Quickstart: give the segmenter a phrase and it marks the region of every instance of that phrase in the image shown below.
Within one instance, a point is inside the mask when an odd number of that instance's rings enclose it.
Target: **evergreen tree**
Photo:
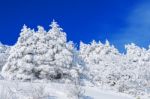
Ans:
[[[71,42],[67,42],[66,37],[66,35],[55,21],[53,21],[51,25],[50,24],[51,28],[47,33],[42,26],[38,26],[38,31],[34,32],[36,31],[29,29],[25,25],[21,31],[20,36],[16,44],[12,47],[10,56],[2,71],[2,75],[7,78],[10,79],[30,80],[39,79],[44,79],[48,80],[61,79],[68,77],[66,79],[70,77],[71,79],[71,72],[70,74],[71,69],[73,69],[75,63],[74,58],[74,50],[73,43]]]
[[[0,71],[6,62],[8,58],[10,49],[12,47],[5,45],[3,45],[0,41]]]
[[[86,74],[91,81],[92,83],[100,85],[98,84],[106,83],[104,84],[109,83],[111,85],[115,84],[116,82],[115,76],[114,78],[113,75],[114,74],[118,75],[117,72],[119,68],[118,63],[119,65],[118,61],[120,58],[121,54],[119,54],[118,50],[113,47],[115,46],[111,46],[107,40],[106,39],[106,43],[104,44],[102,44],[99,40],[98,44],[96,41],[94,41],[90,44],[85,44],[81,42],[80,45],[80,54],[82,58],[85,62],[86,64],[87,72]]]

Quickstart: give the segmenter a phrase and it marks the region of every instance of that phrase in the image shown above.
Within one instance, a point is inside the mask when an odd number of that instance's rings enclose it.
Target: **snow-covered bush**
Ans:
[[[13,90],[18,88],[13,88],[13,89],[8,86],[6,86],[3,84],[1,84],[0,89],[1,87],[0,94],[0,98],[3,99],[19,99],[17,95],[15,94],[17,94],[16,91],[17,90]]]
[[[74,78],[72,81],[72,83],[68,85],[69,84],[66,84],[67,92],[68,90],[67,94],[68,98],[71,99],[83,99],[84,95],[84,90],[82,85],[81,84],[81,78],[80,77],[81,73],[77,71],[72,71],[72,72],[74,76],[73,78]]]
[[[45,91],[45,86],[43,85],[39,85],[35,87],[33,87],[32,83],[31,86],[31,93],[30,91],[31,95],[29,95],[30,98],[28,99],[49,99],[50,95],[50,94]]]
[[[51,28],[47,33],[42,26],[38,26],[38,31],[31,30],[31,29],[24,26],[22,30],[21,31],[20,36],[17,42],[12,48],[10,52],[11,53],[9,57],[7,62],[3,68],[2,73],[3,76],[8,79],[30,80],[39,79],[52,80],[61,79],[65,79],[69,78],[70,79],[72,75],[71,76],[70,70],[75,69],[76,69],[75,57],[74,50],[75,52],[74,47],[72,42],[67,42],[66,35],[55,21],[53,21],[51,25],[50,24]]]

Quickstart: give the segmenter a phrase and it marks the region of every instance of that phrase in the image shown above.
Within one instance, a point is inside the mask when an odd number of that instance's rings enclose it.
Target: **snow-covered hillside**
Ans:
[[[141,48],[133,43],[125,45],[126,53],[120,53],[114,46],[110,44],[108,40],[104,44],[99,41],[98,42],[93,40],[90,44],[86,44],[81,42],[78,50],[73,42],[67,40],[67,34],[58,26],[57,22],[53,21],[50,26],[51,28],[47,31],[42,26],[38,26],[36,31],[27,27],[28,26],[24,25],[21,31],[20,35],[16,44],[10,47],[6,45],[0,44],[0,68],[2,68],[0,78],[4,79],[0,81],[1,91],[1,99],[19,99],[16,97],[25,97],[25,99],[42,99],[46,96],[50,94],[49,99],[63,99],[67,98],[69,99],[75,97],[75,99],[79,99],[84,97],[86,99],[101,99],[99,98],[108,99],[134,99],[123,94],[127,94],[134,97],[145,97],[150,98],[150,47],[147,49]],[[30,83],[36,81],[44,83]],[[18,81],[17,84],[13,81]],[[44,89],[47,92],[43,92]],[[4,98],[8,96],[10,98]]]

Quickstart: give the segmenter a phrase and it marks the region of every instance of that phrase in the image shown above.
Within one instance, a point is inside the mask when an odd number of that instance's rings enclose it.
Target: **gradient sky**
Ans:
[[[21,29],[24,23],[31,28],[36,28],[38,24],[44,26],[47,31],[49,29],[49,25],[54,18],[64,30],[67,33],[68,39],[74,41],[77,45],[81,41],[88,43],[94,39],[97,41],[99,40],[103,42],[107,39],[111,42],[110,43],[115,45],[120,51],[124,51],[124,45],[132,42],[142,47],[147,47],[150,43],[150,4],[149,0],[0,0],[0,41],[4,44],[11,45],[15,44],[19,35]]]

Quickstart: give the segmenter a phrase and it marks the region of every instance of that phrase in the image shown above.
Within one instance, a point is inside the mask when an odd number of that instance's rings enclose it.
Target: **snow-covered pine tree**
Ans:
[[[11,54],[9,57],[8,61],[5,65],[2,71],[2,74],[5,78],[10,79],[29,80],[39,79],[52,80],[61,79],[66,78],[64,79],[71,78],[71,76],[72,76],[70,71],[74,69],[75,71],[74,67],[75,67],[73,62],[75,62],[74,59],[74,47],[72,42],[67,42],[66,37],[66,33],[64,33],[57,23],[58,22],[53,21],[51,25],[50,24],[51,28],[47,33],[42,26],[38,26],[38,31],[34,32],[36,31],[30,29],[25,26],[24,26],[22,30],[19,38],[17,42],[12,48],[10,52]]]
[[[8,58],[10,49],[12,47],[5,45],[3,45],[0,41],[0,71],[6,62]]]
[[[83,60],[85,61],[87,69],[87,73],[86,74],[91,81],[92,82],[99,85],[104,84],[114,86],[116,84],[117,80],[117,78],[119,71],[121,64],[119,60],[121,59],[121,54],[119,54],[118,50],[109,44],[109,43],[106,39],[106,43],[104,44],[102,44],[99,40],[98,44],[96,41],[94,41],[90,44],[85,44],[81,42],[80,45],[80,54]],[[119,63],[120,65],[118,65]]]
[[[2,75],[7,78],[10,79],[28,79],[33,78],[30,76],[33,76],[31,71],[33,67],[33,65],[31,61],[32,61],[32,55],[34,50],[32,48],[34,40],[31,39],[32,35],[33,35],[33,31],[30,31],[32,30],[28,28],[24,25],[22,30],[21,31],[20,36],[16,44],[12,47],[10,51],[10,55],[7,61],[2,70]]]
[[[133,43],[127,45],[126,45],[125,44],[126,51],[125,60],[128,62],[126,63],[128,64],[124,65],[126,73],[127,73],[129,77],[130,75],[130,79],[125,80],[129,83],[125,84],[130,87],[131,90],[132,88],[137,91],[132,92],[136,94],[137,94],[139,90],[140,91],[144,89],[148,88],[149,84],[148,84],[150,81],[149,76],[150,78],[150,65],[149,67],[150,61],[150,52],[148,48],[148,50],[144,48],[141,48]]]

